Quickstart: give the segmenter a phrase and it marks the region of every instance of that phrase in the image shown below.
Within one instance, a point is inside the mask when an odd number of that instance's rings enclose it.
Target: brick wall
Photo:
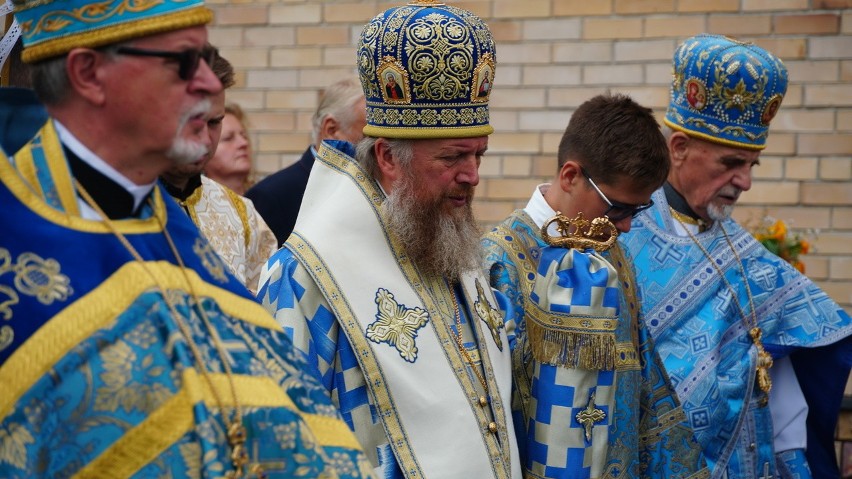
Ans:
[[[818,229],[815,252],[804,257],[809,276],[852,312],[852,45],[852,0],[521,0],[466,0],[451,3],[475,12],[488,22],[497,41],[498,68],[491,100],[492,122],[496,129],[481,169],[482,178],[475,206],[478,217],[485,225],[497,222],[515,208],[524,205],[534,186],[554,174],[556,146],[574,108],[588,98],[607,89],[629,93],[639,102],[656,110],[661,120],[668,96],[671,56],[679,41],[702,31],[751,40],[779,55],[790,69],[790,85],[750,191],[744,194],[735,215],[741,220],[757,220],[766,214],[790,221],[796,227]],[[400,2],[312,0],[212,0],[217,17],[210,38],[238,68],[238,84],[228,94],[250,112],[258,170],[269,173],[294,162],[310,141],[310,116],[320,89],[341,75],[354,74],[354,46],[362,26],[377,13]]]

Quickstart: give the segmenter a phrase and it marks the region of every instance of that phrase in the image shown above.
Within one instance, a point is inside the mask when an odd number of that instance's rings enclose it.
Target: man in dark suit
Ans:
[[[274,233],[280,246],[287,239],[294,227],[310,172],[314,162],[314,155],[323,139],[337,139],[357,143],[363,136],[362,130],[366,123],[366,104],[360,82],[354,78],[345,78],[332,84],[325,89],[313,118],[312,144],[303,154],[298,162],[269,176],[250,189],[245,196],[252,200],[257,210]]]

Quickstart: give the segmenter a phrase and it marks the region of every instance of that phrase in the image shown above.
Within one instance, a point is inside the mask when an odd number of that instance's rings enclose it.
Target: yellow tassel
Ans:
[[[616,359],[616,340],[614,332],[584,332],[549,329],[534,321],[528,321],[527,326],[528,339],[533,356],[537,361],[557,366],[593,370],[614,370]]]

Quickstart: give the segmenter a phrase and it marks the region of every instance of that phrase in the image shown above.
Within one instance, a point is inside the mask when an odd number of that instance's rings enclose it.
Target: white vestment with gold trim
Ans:
[[[281,250],[272,257],[262,275],[259,298],[293,338],[297,347],[305,352],[382,477],[474,478],[521,478],[510,410],[511,372],[509,345],[496,299],[480,271],[470,272],[453,288],[442,278],[426,278],[409,262],[393,233],[384,226],[379,207],[385,195],[349,155],[323,144],[312,172],[294,232]],[[455,342],[454,297],[459,306],[466,350],[488,385],[486,392]],[[484,406],[479,397],[491,396]]]

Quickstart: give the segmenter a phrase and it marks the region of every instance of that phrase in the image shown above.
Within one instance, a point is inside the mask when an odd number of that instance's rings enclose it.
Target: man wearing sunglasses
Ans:
[[[272,477],[367,477],[366,460],[357,441],[280,327],[227,268],[183,211],[156,182],[169,167],[198,160],[210,145],[206,129],[212,96],[221,94],[223,86],[211,69],[214,51],[205,47],[211,12],[198,0],[139,3],[128,9],[124,0],[71,0],[52,2],[16,0],[16,19],[24,28],[22,60],[31,64],[34,89],[44,106],[34,100],[24,106],[50,115],[0,115],[31,123],[25,144],[0,132],[0,392],[0,452],[0,477]]]
[[[674,53],[670,103],[665,117],[672,168],[665,186],[653,194],[654,206],[634,219],[634,231],[620,239],[634,258],[643,315],[714,476],[735,479],[763,477],[840,477],[834,450],[834,434],[841,400],[849,373],[852,318],[801,272],[762,246],[730,216],[740,194],[751,187],[752,173],[767,142],[769,125],[786,92],[788,77],[784,64],[771,53],[755,45],[716,35],[700,35],[687,39]]]
[[[168,192],[187,213],[234,275],[253,292],[256,292],[261,268],[278,247],[273,233],[261,217],[252,202],[201,173],[214,154],[221,136],[223,119],[225,115],[225,90],[211,96],[211,107],[204,133],[209,137],[209,150],[195,161],[187,164],[176,164],[161,176],[163,184]],[[235,73],[231,63],[220,55],[215,55],[210,66],[226,90],[233,85]]]
[[[664,368],[636,311],[635,285],[629,261],[614,241],[617,234],[629,231],[634,216],[652,205],[651,194],[663,183],[670,166],[664,137],[651,111],[625,96],[605,94],[589,99],[574,112],[558,148],[558,169],[552,183],[537,186],[526,208],[516,211],[482,239],[492,286],[506,294],[512,303],[514,315],[507,323],[513,354],[513,411],[522,464],[529,477],[564,478],[617,477],[689,477],[703,469],[703,459],[690,429],[683,424],[685,416],[667,381]],[[551,220],[558,212],[571,220],[560,232]],[[549,246],[544,235],[570,241],[569,248]],[[612,224],[609,229],[588,231],[588,220]]]

